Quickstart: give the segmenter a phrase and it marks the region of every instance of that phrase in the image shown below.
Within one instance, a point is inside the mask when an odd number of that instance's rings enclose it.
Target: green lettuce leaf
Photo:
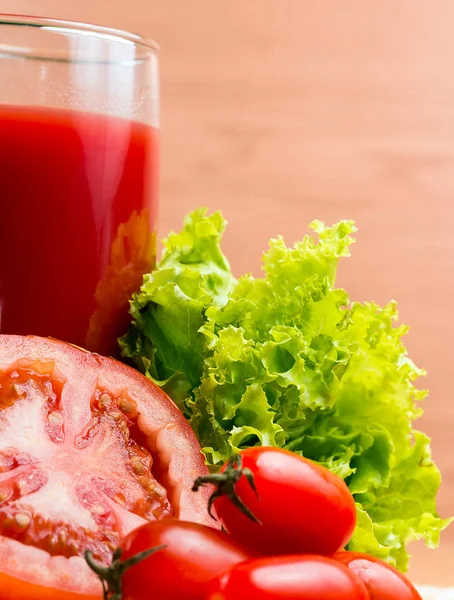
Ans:
[[[168,392],[183,410],[183,403],[190,391],[199,385],[207,349],[206,337],[199,331],[205,322],[204,312],[209,305],[224,305],[235,282],[231,274],[230,267],[220,249],[220,242],[225,223],[219,212],[207,217],[205,210],[201,209],[186,217],[182,231],[178,234],[173,233],[164,241],[165,251],[157,270],[145,276],[142,288],[131,303],[131,314],[134,320],[134,325],[120,343],[124,356],[135,360],[139,368]]]
[[[402,339],[409,329],[398,323],[397,306],[393,301],[383,308],[373,303],[352,303],[344,290],[334,287],[339,258],[349,257],[355,226],[350,220],[328,227],[317,221],[311,225],[317,236],[307,235],[292,248],[287,248],[282,238],[273,239],[263,258],[264,278],[247,275],[235,279],[219,247],[225,224],[219,212],[211,215],[201,209],[187,216],[181,234],[171,234],[165,242],[165,251],[156,271],[146,276],[142,288],[131,300],[132,327],[120,341],[124,355],[134,360],[142,371],[164,388],[182,409],[199,438],[209,465],[214,471],[234,452],[253,445],[273,445],[287,448],[326,466],[345,480],[357,502],[358,524],[349,548],[377,555],[406,570],[408,561],[406,545],[411,539],[424,538],[431,547],[437,544],[441,530],[449,523],[437,516],[435,501],[440,482],[439,472],[431,459],[428,438],[413,429],[413,421],[421,415],[419,404],[427,394],[415,387],[415,380],[424,374],[410,359]]]

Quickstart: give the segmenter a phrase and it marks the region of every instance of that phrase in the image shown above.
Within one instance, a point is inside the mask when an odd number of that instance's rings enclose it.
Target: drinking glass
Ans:
[[[132,34],[106,28],[51,19],[0,15],[0,333],[52,336],[103,354],[116,354],[117,337],[126,331],[128,322],[128,299],[141,285],[143,274],[153,268],[155,259],[155,232],[158,195],[159,158],[159,103],[158,48],[156,44]]]

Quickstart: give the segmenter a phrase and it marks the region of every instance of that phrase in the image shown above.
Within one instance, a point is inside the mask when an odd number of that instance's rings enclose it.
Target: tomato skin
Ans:
[[[142,562],[129,569],[123,576],[123,586],[124,600],[144,600],[144,589],[154,598],[161,600],[199,600],[204,597],[211,580],[234,565],[250,558],[251,554],[237,543],[226,533],[210,527],[188,522],[167,519],[147,524],[130,533],[125,539],[122,545],[123,551],[122,560],[126,560],[132,556],[149,548],[165,545],[165,549],[160,550]]]
[[[385,562],[377,558],[365,554],[350,552],[342,552],[334,555],[334,558],[346,566],[362,580],[368,589],[371,600],[422,600],[419,593],[405,576],[392,566]]]
[[[227,496],[223,496],[215,501],[214,506],[224,528],[236,539],[263,555],[310,553],[314,554],[331,555],[347,544],[353,532],[356,522],[356,509],[354,499],[342,479],[321,466],[294,453],[273,447],[258,447],[241,451],[243,467],[251,470],[254,475],[258,498],[243,475],[235,486],[237,495],[263,524],[258,524],[247,517],[235,507]]]
[[[205,600],[276,600],[281,599],[308,600],[370,600],[369,595],[363,583],[351,572],[338,562],[326,557],[311,555],[301,556],[290,556],[269,557],[247,561],[235,566],[229,571],[213,581]]]

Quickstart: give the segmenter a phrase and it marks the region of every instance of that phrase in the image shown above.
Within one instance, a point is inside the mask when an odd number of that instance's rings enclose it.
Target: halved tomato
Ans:
[[[64,343],[44,338],[0,335],[0,600],[16,599],[93,600],[102,597],[101,585],[82,557],[84,550],[91,550],[97,561],[108,562],[113,550],[132,529],[146,522],[171,517],[208,524],[212,523],[206,512],[209,489],[202,497],[191,492],[193,480],[206,470],[197,439],[179,409],[158,387],[134,370],[114,360],[89,353]]]

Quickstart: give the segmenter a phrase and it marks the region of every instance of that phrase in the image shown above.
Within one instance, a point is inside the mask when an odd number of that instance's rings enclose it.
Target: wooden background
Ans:
[[[408,342],[413,358],[430,372],[426,383],[432,391],[421,426],[434,437],[434,454],[445,475],[439,507],[443,515],[454,514],[454,443],[451,433],[454,426],[453,380],[454,300],[454,37],[452,30],[454,7],[452,0],[240,0],[124,0],[0,0],[0,10],[85,20],[128,29],[153,37],[162,45],[162,179],[161,234],[180,224],[183,213],[200,205],[221,209],[230,222],[225,245],[236,272],[259,270],[260,255],[269,237],[281,232],[290,243],[303,235],[313,217],[332,222],[340,218],[355,218],[360,229],[353,257],[341,267],[340,280],[354,299],[399,300],[402,319],[413,326]],[[434,553],[416,545],[412,576],[420,582],[453,584],[454,527],[444,535],[441,549]]]

